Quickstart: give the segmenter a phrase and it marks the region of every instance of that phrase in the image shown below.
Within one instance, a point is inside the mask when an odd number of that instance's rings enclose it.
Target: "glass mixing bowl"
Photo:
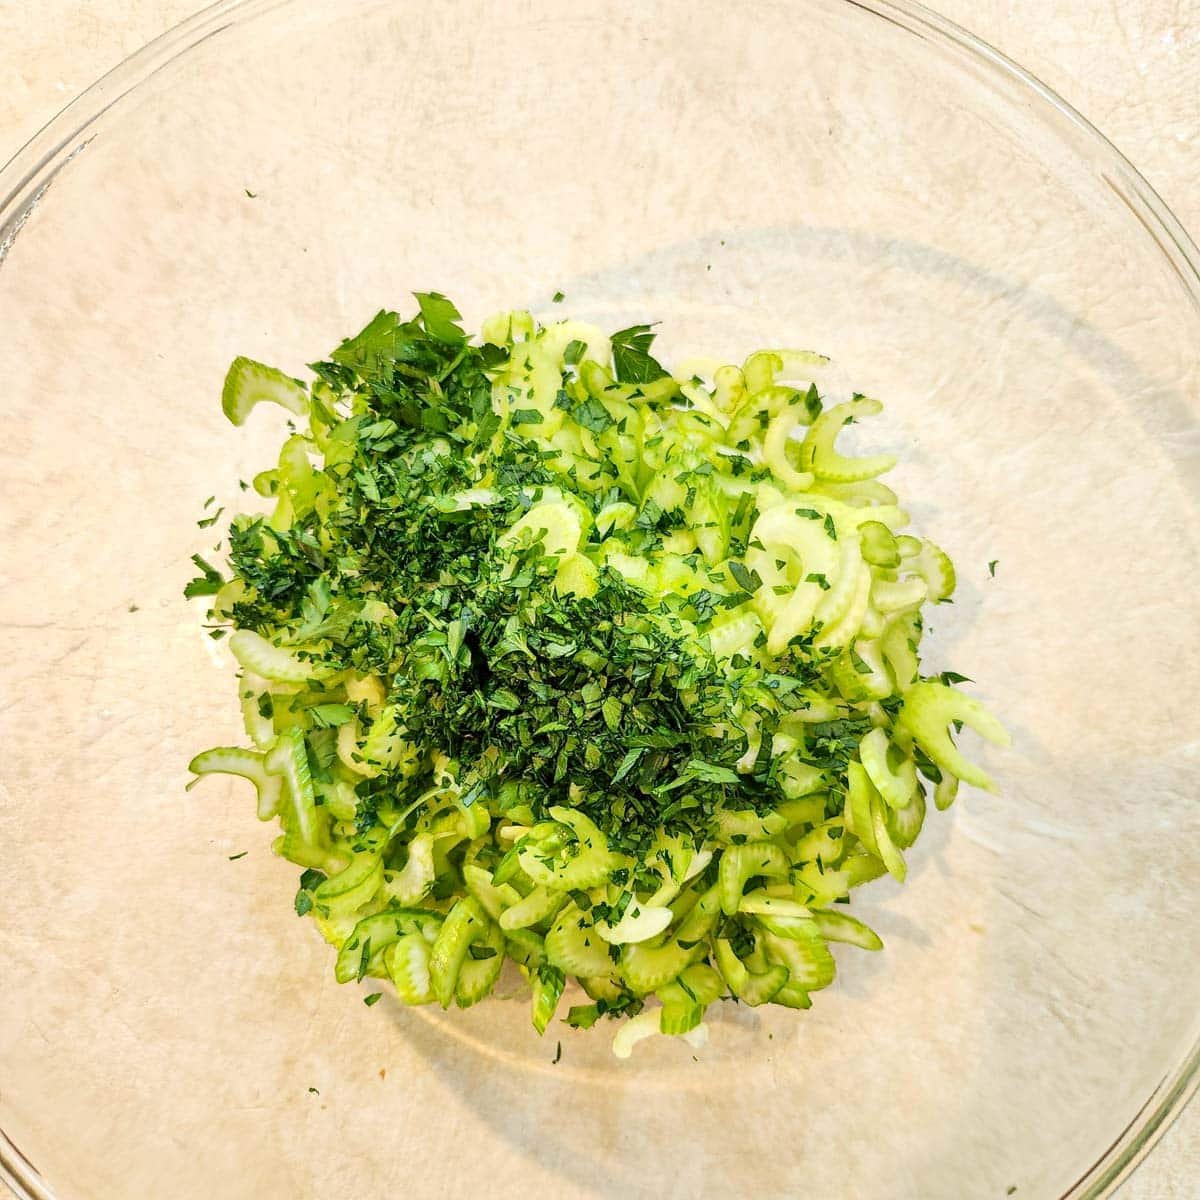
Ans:
[[[872,2],[515,4],[261,1],[218,5],[144,50],[67,110],[0,175],[0,369],[3,421],[0,769],[0,1110],[6,1171],[32,1195],[74,1198],[383,1196],[812,1197],[822,1200],[983,1200],[1108,1196],[1195,1086],[1200,985],[1200,808],[1197,804],[1199,302],[1196,250],[1138,174],[1076,114],[997,54],[914,5]],[[533,1035],[521,995],[448,1014],[410,1011],[333,983],[330,952],[291,911],[297,871],[272,855],[245,788],[211,781],[185,795],[189,755],[239,735],[229,661],[180,597],[194,551],[209,552],[218,529],[196,529],[203,499],[239,504],[238,482],[269,462],[283,418],[261,411],[239,432],[221,417],[217,393],[229,358],[244,353],[300,371],[383,305],[405,306],[413,288],[449,292],[470,320],[511,305],[619,325],[659,318],[665,356],[797,343],[831,353],[857,388],[888,401],[882,432],[917,524],[949,548],[961,571],[957,604],[935,612],[930,667],[962,670],[1015,734],[1012,752],[988,755],[1003,794],[970,794],[928,823],[905,888],[876,882],[855,903],[889,943],[883,955],[843,954],[840,981],[806,1014],[725,1008],[702,1051],[662,1039],[616,1062],[605,1030]]]

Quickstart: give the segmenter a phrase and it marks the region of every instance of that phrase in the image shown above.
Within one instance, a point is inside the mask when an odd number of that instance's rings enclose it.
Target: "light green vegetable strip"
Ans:
[[[436,841],[430,832],[417,833],[408,844],[408,857],[403,868],[389,877],[385,874],[383,890],[387,897],[404,905],[416,904],[429,892],[435,881],[434,845]]]
[[[681,1036],[698,1026],[708,1005],[720,997],[724,989],[723,978],[716,970],[704,963],[695,963],[682,971],[676,980],[665,985],[657,991],[656,995],[663,1005],[660,1024],[661,1033]]]
[[[459,899],[446,917],[431,950],[429,973],[434,996],[443,1008],[448,1008],[454,995],[459,975],[471,945],[486,944],[491,940],[491,923],[482,908],[474,898],[467,896]]]
[[[565,976],[560,969],[547,963],[543,963],[534,970],[531,981],[532,987],[532,1022],[538,1034],[544,1034],[546,1029],[556,1010],[565,986]]]
[[[281,734],[276,744],[264,757],[264,766],[269,773],[283,778],[290,805],[283,819],[286,832],[292,833],[306,845],[323,848],[327,842],[322,816],[317,813],[309,760],[304,735],[298,728],[292,728]]]
[[[233,424],[241,426],[256,403],[271,402],[281,405],[297,416],[305,416],[308,411],[308,398],[303,384],[276,369],[244,357],[239,357],[231,364],[225,380],[222,395],[222,410]]]
[[[741,1001],[751,1006],[758,1006],[771,1000],[789,981],[789,972],[786,966],[778,964],[768,966],[764,971],[753,972],[737,957],[729,941],[717,938],[713,944],[717,968],[733,993]]]
[[[365,917],[358,921],[351,934],[339,949],[335,967],[335,976],[340,983],[359,978],[362,974],[379,975],[389,972],[384,961],[387,949],[408,934],[415,933],[430,942],[441,922],[441,914],[420,910],[391,910]]]
[[[583,978],[602,976],[609,972],[614,965],[608,951],[608,944],[599,934],[590,918],[580,910],[575,903],[570,903],[557,917],[545,937],[545,952],[547,960],[570,975]]]
[[[879,936],[865,924],[848,914],[830,910],[815,910],[812,915],[818,932],[828,941],[844,942],[871,951],[882,950],[883,943]]]
[[[837,405],[823,413],[814,421],[804,440],[800,461],[821,479],[844,483],[870,479],[891,469],[896,461],[892,455],[880,455],[858,459],[847,458],[834,450],[834,442],[838,434],[849,420],[876,415],[882,411],[882,404],[877,400],[862,397]]]
[[[459,1008],[469,1007],[485,998],[494,988],[503,966],[505,943],[504,935],[496,924],[490,922],[481,941],[469,948],[468,953],[459,970],[455,987],[455,1001]]]
[[[721,998],[805,1010],[837,974],[831,943],[875,952],[882,940],[844,905],[857,888],[886,874],[902,882],[932,799],[943,810],[964,783],[990,789],[992,778],[958,749],[951,732],[965,726],[998,746],[1009,737],[989,712],[942,676],[922,677],[923,614],[955,592],[955,565],[936,543],[910,530],[905,502],[877,477],[895,464],[892,455],[847,456],[837,442],[881,414],[882,404],[861,394],[829,406],[819,387],[829,360],[805,350],[760,349],[738,365],[702,358],[674,375],[653,356],[650,324],[610,333],[574,319],[541,325],[526,311],[495,314],[472,339],[447,297],[420,292],[412,318],[385,310],[313,368],[312,385],[244,357],[229,367],[221,407],[235,426],[264,400],[295,418],[245,495],[260,511],[234,516],[221,568],[197,554],[187,597],[205,599],[240,672],[237,701],[251,749],[217,746],[191,760],[195,776],[226,772],[254,783],[259,818],[281,823],[273,848],[303,870],[293,904],[336,947],[335,979],[390,978],[402,1003],[473,1006],[492,994],[508,959],[530,983],[532,1024],[544,1034],[569,988],[591,1002],[565,1005],[572,1028],[620,1019],[614,1052],[626,1057],[638,1039],[664,1033],[698,1042],[706,1014]]]
[[[948,727],[952,721],[961,721],[994,745],[1008,746],[1011,740],[1005,729],[979,702],[944,684],[932,681],[925,681],[912,685],[905,694],[897,725],[903,732],[917,742],[927,755],[943,770],[963,781],[986,790],[996,790],[990,776],[962,755],[951,740]]]
[[[506,931],[512,931],[534,925],[554,915],[565,901],[565,895],[560,892],[552,892],[540,886],[533,889],[529,894],[504,910],[499,917],[500,926]]]
[[[277,813],[281,801],[283,782],[279,776],[268,772],[264,763],[264,755],[253,751],[231,747],[216,747],[196,755],[188,765],[188,769],[198,777],[210,774],[232,774],[249,780],[254,784],[258,798],[257,812],[260,820],[268,820]]]
[[[232,653],[242,667],[271,681],[289,683],[301,683],[320,674],[322,665],[305,661],[292,652],[271,643],[252,630],[242,629],[234,633],[229,640],[229,646]]]
[[[431,978],[431,946],[419,932],[403,936],[385,951],[385,965],[400,1000],[405,1004],[418,1005],[432,1003],[435,998]]]
[[[888,805],[894,809],[902,808],[911,803],[917,790],[916,768],[911,759],[904,758],[895,770],[889,765],[888,756],[890,745],[885,730],[877,727],[864,737],[859,744],[860,759],[873,785]]]
[[[318,909],[334,915],[347,915],[362,907],[379,889],[383,879],[383,862],[379,853],[367,851],[355,854],[344,868],[319,885],[314,892],[314,900]]]
[[[759,842],[730,847],[725,851],[720,859],[719,878],[722,911],[730,917],[738,911],[745,883],[754,876],[775,877],[785,877],[790,869],[790,864],[783,850],[770,842]]]

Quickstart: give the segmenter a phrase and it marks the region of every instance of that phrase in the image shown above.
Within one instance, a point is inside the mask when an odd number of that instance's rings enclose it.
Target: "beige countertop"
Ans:
[[[936,7],[1015,59],[1081,110],[1134,162],[1194,236],[1200,233],[1200,0],[937,0]],[[76,94],[147,41],[196,9],[195,0],[2,0],[0,16],[0,161],[5,159]],[[1200,1195],[1200,1106],[1194,1104],[1169,1132],[1149,1160],[1121,1192],[1122,1200],[1193,1200]]]

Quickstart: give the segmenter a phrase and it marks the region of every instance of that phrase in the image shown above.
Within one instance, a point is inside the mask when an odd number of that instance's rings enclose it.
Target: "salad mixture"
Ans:
[[[186,594],[205,597],[239,667],[238,696],[251,748],[214,747],[191,761],[195,775],[237,774],[255,785],[260,819],[279,822],[275,851],[302,868],[295,905],[335,947],[337,980],[388,979],[404,1004],[475,1005],[493,991],[508,959],[529,979],[533,1026],[544,1033],[574,980],[564,1019],[574,1028],[622,1017],[614,1045],[622,1056],[645,1034],[698,1035],[706,1008],[722,999],[806,1009],[836,975],[831,942],[878,951],[881,939],[846,910],[851,889],[887,873],[901,880],[931,799],[945,809],[961,781],[988,789],[992,780],[957,749],[950,733],[967,725],[997,745],[1008,739],[997,719],[956,687],[961,675],[922,676],[923,608],[951,599],[955,568],[934,542],[904,530],[909,518],[880,477],[894,465],[892,456],[846,457],[835,445],[844,427],[880,413],[879,401],[859,395],[829,406],[813,381],[827,360],[809,352],[775,349],[673,375],[652,356],[653,329],[642,324],[610,335],[576,320],[540,325],[526,312],[500,313],[469,338],[451,301],[429,292],[411,320],[386,310],[312,369],[310,386],[245,357],[232,363],[223,392],[223,411],[236,426],[260,400],[282,405],[295,418],[275,465],[252,481],[273,509],[231,521],[227,575],[201,558]]]

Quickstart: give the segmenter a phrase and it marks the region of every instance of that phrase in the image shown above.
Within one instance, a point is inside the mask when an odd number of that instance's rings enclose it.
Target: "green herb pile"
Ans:
[[[588,993],[566,1018],[577,1027],[622,1014],[618,1054],[646,1033],[695,1034],[707,1006],[722,997],[800,1007],[834,978],[831,940],[878,948],[878,937],[842,909],[851,888],[885,872],[904,877],[903,853],[921,830],[928,785],[944,807],[961,779],[985,787],[991,781],[955,749],[948,727],[965,722],[995,742],[1006,736],[991,715],[950,685],[962,676],[920,677],[921,605],[950,600],[954,567],[932,542],[900,532],[908,518],[879,479],[890,457],[846,458],[833,445],[842,427],[880,411],[866,396],[827,407],[814,381],[825,361],[810,352],[768,351],[700,375],[673,377],[653,356],[649,325],[610,335],[574,320],[539,326],[525,313],[499,314],[470,340],[451,301],[430,292],[409,321],[387,310],[312,369],[311,386],[248,359],[234,360],[225,384],[223,411],[238,425],[259,400],[278,402],[304,423],[252,486],[273,511],[235,517],[229,531],[229,578],[201,558],[187,595],[212,597],[211,619],[229,627],[250,749],[218,747],[193,759],[193,772],[244,775],[257,787],[259,817],[280,821],[276,850],[304,868],[296,904],[338,948],[337,978],[389,977],[404,1003],[473,1004],[489,993],[509,957],[532,982],[534,1026],[544,1032],[570,976]]]

